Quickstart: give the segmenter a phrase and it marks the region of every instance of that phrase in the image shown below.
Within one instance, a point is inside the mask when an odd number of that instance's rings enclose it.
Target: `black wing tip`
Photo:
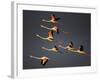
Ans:
[[[84,46],[82,45],[80,45],[79,48],[80,51],[84,51]]]

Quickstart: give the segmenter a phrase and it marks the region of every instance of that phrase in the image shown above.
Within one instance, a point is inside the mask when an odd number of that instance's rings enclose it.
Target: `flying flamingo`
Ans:
[[[54,24],[59,22],[57,21],[61,19],[60,18],[55,16],[55,14],[52,14],[50,18],[50,20],[46,20],[44,19],[41,21],[53,23]]]
[[[51,41],[55,40],[54,39],[53,35],[53,31],[50,30],[48,33],[48,37],[46,38],[41,36],[37,34],[36,36],[44,40]]]
[[[41,65],[45,66],[47,63],[49,59],[49,58],[45,56],[39,57],[34,56],[30,56],[30,58],[34,58],[40,60]]]
[[[43,50],[50,51],[56,53],[64,53],[62,52],[61,52],[57,46],[56,45],[52,48],[50,48],[42,47]]]
[[[55,25],[51,28],[49,28],[43,25],[40,25],[41,27],[52,31],[57,33],[58,34],[59,34],[59,30],[58,26]]]
[[[59,52],[59,48],[58,50],[57,46],[54,46],[54,47],[50,49],[43,47],[41,48],[44,50],[55,52]]]
[[[49,30],[50,30],[57,33],[58,35],[61,31],[62,32],[67,35],[68,35],[72,34],[70,32],[66,32],[58,27],[57,25],[53,25],[52,28],[48,28],[47,26],[41,25],[40,24],[41,27],[46,29]]]

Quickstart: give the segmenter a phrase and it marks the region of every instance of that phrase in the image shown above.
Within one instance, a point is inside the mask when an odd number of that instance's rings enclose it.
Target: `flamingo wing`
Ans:
[[[62,18],[57,17],[59,18],[55,18],[55,21],[57,21],[61,19]]]
[[[55,14],[52,14],[51,16],[51,20],[55,20],[56,16],[55,18]]]
[[[48,37],[53,37],[53,31],[51,29],[48,33]]]

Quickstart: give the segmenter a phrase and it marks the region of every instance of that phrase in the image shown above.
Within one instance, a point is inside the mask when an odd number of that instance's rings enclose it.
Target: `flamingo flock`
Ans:
[[[56,17],[55,14],[53,14],[50,16],[50,20],[41,19],[43,20],[41,21],[48,23],[52,23],[52,26],[50,28],[46,26],[42,25],[40,25],[40,27],[45,29],[49,32],[47,33],[48,35],[44,37],[43,35],[37,34],[36,33],[36,37],[45,41],[52,42],[55,40],[54,34],[57,33],[58,35],[61,31],[65,33],[69,33],[70,32],[66,32],[60,29],[57,24],[58,24],[58,22],[61,18],[60,17]],[[71,40],[69,43],[68,42],[66,46],[60,44],[58,45],[54,45],[54,47],[49,48],[45,47],[41,47],[41,49],[46,51],[56,53],[54,54],[61,53],[63,53],[59,50],[62,49],[63,49],[70,53],[71,51],[71,53],[75,53],[83,55],[87,55],[87,54],[84,50],[84,46],[82,45],[79,46],[79,48],[75,48],[74,45],[74,44]],[[45,66],[50,59],[51,58],[49,58],[46,56],[38,57],[34,56],[30,56],[30,58],[32,58],[40,60],[41,65]],[[67,52],[62,52],[65,53]]]

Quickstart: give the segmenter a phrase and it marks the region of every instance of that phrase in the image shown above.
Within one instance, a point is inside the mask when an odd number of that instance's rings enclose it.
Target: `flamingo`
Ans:
[[[55,16],[55,14],[52,14],[50,18],[52,19],[48,20],[43,19],[42,21],[47,22],[54,23],[54,24],[59,22],[57,21],[61,19],[60,18]]]
[[[54,47],[50,49],[43,47],[41,48],[44,50],[55,52],[57,52],[55,53],[59,52],[59,50],[57,46],[54,46]]]
[[[45,66],[47,63],[49,59],[49,58],[45,56],[39,57],[34,56],[30,56],[30,58],[34,58],[40,60],[41,65]]]
[[[53,28],[49,28],[43,25],[40,25],[41,27],[52,31],[57,33],[58,35],[59,33],[59,28],[56,26],[51,27]]]
[[[63,53],[63,52],[59,50],[59,49],[56,45],[52,48],[48,48],[42,47],[43,50],[50,51],[56,53]]]
[[[79,49],[78,48],[76,52],[84,55],[85,54],[87,53],[84,51],[84,48],[82,44],[81,46],[80,44]]]
[[[53,35],[53,31],[50,30],[48,33],[48,37],[46,38],[41,36],[37,34],[36,36],[44,40],[51,41],[55,40],[54,39]]]
[[[65,34],[70,35],[71,33],[70,32],[66,32],[58,27],[57,25],[53,25],[53,27],[51,28],[49,28],[43,25],[40,25],[41,27],[46,29],[49,30],[50,30],[57,33],[58,35],[61,31]]]

